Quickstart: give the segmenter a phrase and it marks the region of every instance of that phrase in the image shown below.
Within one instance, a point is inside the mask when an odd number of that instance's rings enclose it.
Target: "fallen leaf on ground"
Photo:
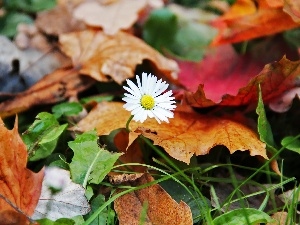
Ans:
[[[138,0],[140,1],[132,0],[119,0],[114,2],[106,4],[98,1],[86,1],[81,4],[74,10],[73,14],[74,18],[84,21],[88,25],[96,27],[102,27],[104,32],[109,35],[113,35],[117,33],[120,29],[128,29],[137,21],[138,17],[138,12],[142,10],[147,4],[147,0]]]
[[[300,3],[299,1],[289,0],[285,0],[284,3],[283,11],[290,15],[293,20],[297,23],[299,24],[300,22]]]
[[[277,212],[272,215],[271,218],[275,220],[274,222],[270,222],[265,225],[284,225],[290,223],[288,222],[292,222],[291,219],[289,219],[288,213],[283,211],[281,212]],[[299,225],[297,224],[299,223],[295,224],[295,225]]]
[[[207,98],[215,102],[220,102],[224,94],[230,94],[235,95],[241,87],[245,86],[249,81],[252,78],[262,70],[264,64],[257,61],[252,60],[249,56],[239,55],[236,53],[232,46],[228,45],[224,45],[214,49],[204,57],[204,59],[199,62],[177,61],[180,69],[179,78],[180,83],[184,85],[189,91],[196,91],[199,85],[200,84],[204,84],[204,91]]]
[[[260,73],[251,79],[249,83],[245,86],[239,89],[238,93],[234,95],[227,94],[222,97],[221,101],[217,102],[207,98],[204,91],[204,87],[201,83],[195,93],[189,92],[185,92],[185,99],[186,103],[192,106],[199,107],[207,107],[216,105],[231,106],[253,105],[257,105],[258,93],[258,84],[260,84],[262,92],[263,100],[264,104],[267,104],[281,95],[286,91],[295,87],[298,86],[298,79],[300,72],[300,61],[291,61],[283,57],[280,61],[272,63],[266,65]]]
[[[119,221],[121,225],[136,225],[140,224],[141,216],[142,212],[145,208],[145,204],[147,204],[146,212],[144,222],[143,224],[150,225],[168,225],[172,224],[181,225],[192,225],[193,223],[192,214],[190,209],[187,204],[182,201],[178,204],[161,186],[157,184],[152,185],[144,188],[124,195],[118,198],[114,202],[114,208],[118,216]],[[154,181],[151,175],[146,173],[141,177],[134,181],[127,182],[134,187],[146,184],[150,182]]]
[[[60,35],[59,39],[62,51],[67,55],[72,58],[73,64],[75,68],[79,68],[79,72],[90,76],[96,80],[104,82],[109,81],[111,77],[117,83],[121,84],[125,79],[133,77],[135,69],[138,64],[142,64],[143,60],[150,60],[155,65],[157,69],[169,79],[174,81],[177,79],[178,67],[176,62],[166,58],[158,52],[138,38],[130,34],[123,32],[119,32],[113,36],[106,35],[103,31],[90,30],[86,30],[81,32],[76,32]]]
[[[46,168],[44,181],[43,182],[41,194],[38,204],[33,215],[33,219],[38,220],[38,219],[47,218],[52,220],[56,220],[62,218],[71,218],[75,216],[87,214],[90,210],[89,204],[85,196],[85,189],[80,185],[73,182],[70,178],[70,172],[59,168],[57,168],[57,176],[51,179],[58,179],[59,176],[61,180],[60,183],[63,181],[64,185],[60,191],[56,193],[52,193],[48,186],[46,180],[50,178],[46,178],[48,177],[47,170],[52,168]]]
[[[40,196],[44,172],[42,169],[39,173],[35,173],[26,168],[27,160],[27,153],[26,146],[23,142],[18,132],[18,120],[16,119],[14,128],[11,130],[7,130],[1,118],[0,119],[0,162],[0,193],[14,205],[28,216],[32,215],[37,204]],[[13,215],[12,222],[15,218],[16,210],[2,198],[0,198],[0,219],[5,215]]]
[[[39,12],[35,21],[36,26],[42,31],[47,34],[49,35],[53,35],[57,36],[63,33],[66,33],[78,30],[85,28],[85,25],[74,18],[72,14],[75,6],[75,2],[74,4],[59,4],[54,8],[50,10]]]
[[[283,0],[280,5],[276,4],[269,4],[267,0],[260,0],[256,1],[248,0],[237,0],[232,6],[228,12],[227,12],[214,22],[214,24],[219,30],[219,34],[215,38],[212,43],[212,45],[217,45],[229,43],[239,42],[255,38],[273,34],[294,28],[299,27],[300,25],[293,20],[290,15],[289,15],[283,11]],[[255,2],[258,4],[257,6]]]
[[[123,153],[119,158],[115,165],[122,164],[131,163],[135,163],[144,164],[144,157],[139,143],[137,139],[128,147],[129,140],[128,133],[125,129],[121,129],[115,136],[113,140],[115,145],[118,149],[119,152]],[[124,171],[144,172],[148,169],[147,168],[139,165],[127,165],[125,166],[119,167],[116,169]]]
[[[52,54],[45,54],[37,49],[29,48],[25,50],[21,50],[13,43],[7,38],[3,36],[0,36],[0,44],[1,48],[0,53],[0,92],[11,93],[17,93],[23,91],[31,86],[47,74],[60,67],[60,63],[56,57]]]
[[[86,76],[79,75],[78,71],[71,68],[65,68],[63,69],[59,69],[41,79],[37,83],[27,90],[23,92],[16,94],[13,98],[0,103],[0,116],[4,118],[27,110],[34,106],[59,102],[65,100],[70,97],[78,95],[77,93],[86,89],[92,85],[96,81]]]
[[[172,118],[169,123],[158,124],[154,119],[148,119],[142,124],[134,121],[130,121],[129,146],[140,134],[154,141],[154,145],[158,145],[164,148],[169,155],[178,160],[188,163],[193,155],[203,155],[208,154],[211,148],[218,145],[223,145],[227,147],[231,154],[238,150],[245,151],[249,150],[251,156],[260,156],[267,159],[265,144],[259,140],[257,134],[247,127],[239,123],[227,119],[200,115],[194,112],[183,112],[175,111],[173,120]],[[108,134],[113,130],[124,127],[131,113],[125,110],[122,103],[112,102],[101,102],[85,118],[78,123],[74,129],[84,132],[96,128],[98,135],[103,135]]]

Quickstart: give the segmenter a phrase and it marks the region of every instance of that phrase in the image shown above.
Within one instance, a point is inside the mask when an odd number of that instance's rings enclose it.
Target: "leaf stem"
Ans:
[[[126,123],[126,129],[129,133],[130,132],[129,125],[129,124],[133,118],[134,116],[135,115],[131,115]]]

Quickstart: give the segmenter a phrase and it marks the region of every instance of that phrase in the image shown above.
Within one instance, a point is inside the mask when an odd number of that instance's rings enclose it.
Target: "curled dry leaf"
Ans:
[[[124,32],[119,32],[113,36],[106,35],[103,31],[90,30],[86,30],[81,32],[76,32],[60,35],[59,39],[62,51],[70,57],[71,57],[75,68],[80,68],[79,72],[83,74],[89,75],[96,80],[104,82],[110,80],[108,76],[118,83],[121,84],[125,79],[133,77],[136,66],[146,60],[150,60],[157,68],[162,73],[172,80],[177,80],[178,67],[175,61],[165,58],[165,57],[138,38]]]
[[[300,3],[299,1],[289,0],[285,0],[284,3],[283,11],[290,15],[293,20],[297,23],[299,24],[300,22]]]
[[[257,104],[258,94],[258,86],[260,83],[261,87],[264,104],[267,104],[278,97],[282,95],[282,93],[299,85],[298,79],[300,72],[300,61],[291,61],[283,57],[280,61],[272,63],[266,65],[260,73],[251,79],[249,83],[244,87],[240,88],[237,94],[233,95],[227,94],[223,96],[220,102],[215,102],[211,100],[206,98],[205,93],[203,89],[203,85],[199,85],[198,89],[195,93],[189,92],[185,92],[185,100],[189,105],[197,107],[207,107],[217,105],[231,106],[252,105],[252,106]]]
[[[1,118],[0,120],[0,170],[0,192],[2,196],[9,200],[12,204],[23,212],[28,216],[32,215],[37,204],[40,196],[43,178],[44,176],[44,172],[42,169],[39,173],[35,173],[26,168],[27,160],[27,151],[26,146],[23,142],[18,132],[17,118],[14,127],[11,131],[6,129]],[[16,210],[2,198],[0,198],[0,218],[10,218],[10,215],[13,216],[12,221],[19,217],[21,222],[25,219],[22,215],[16,216]]]
[[[109,35],[113,35],[117,33],[120,29],[128,29],[137,21],[138,17],[138,12],[142,10],[147,4],[147,0],[119,0],[114,2],[110,2],[107,4],[95,0],[93,1],[86,1],[81,4],[74,10],[73,15],[76,19],[84,21],[88,25],[96,27],[102,27],[104,32]]]
[[[94,82],[94,80],[88,77],[80,75],[77,71],[71,68],[66,68],[62,69],[59,69],[41,79],[37,83],[27,90],[23,92],[16,94],[13,98],[6,101],[0,103],[0,116],[4,118],[15,114],[27,110],[32,107],[41,104],[46,104],[55,103],[66,99],[73,96],[76,96],[78,92],[82,91],[91,86]]]
[[[188,205],[182,201],[178,204],[161,186],[157,184],[152,185],[144,188],[124,195],[118,198],[114,202],[114,208],[117,213],[120,225],[136,225],[140,224],[142,210],[145,208],[144,204],[147,203],[147,210],[144,223],[142,224],[151,225],[168,225],[172,224],[181,225],[193,225],[192,213]],[[144,174],[143,176],[133,181],[127,182],[132,186],[138,186],[146,184],[154,180],[150,174]]]
[[[251,156],[260,156],[267,159],[265,144],[260,141],[256,133],[247,127],[239,123],[227,119],[200,115],[194,112],[183,112],[175,111],[173,120],[172,118],[169,123],[158,124],[154,119],[147,119],[143,124],[131,120],[130,127],[131,131],[129,134],[129,146],[140,134],[154,141],[154,145],[158,145],[164,148],[169,155],[178,160],[188,163],[193,155],[203,155],[208,154],[211,148],[218,145],[223,145],[227,147],[231,154],[238,150],[244,151],[249,150]],[[89,114],[89,115],[78,123],[75,130],[86,131],[96,128],[99,135],[109,134],[111,130],[124,127],[130,115],[123,107],[123,103],[110,102],[112,103],[104,102],[98,104]]]
[[[222,16],[214,22],[214,25],[220,29],[219,34],[215,38],[212,43],[212,45],[217,45],[229,43],[239,42],[276,33],[297,27],[299,27],[300,25],[293,20],[290,15],[289,15],[283,11],[283,1],[279,1],[278,0],[276,4],[275,1],[261,0],[256,1],[248,0],[237,0],[232,6],[229,11]],[[279,6],[278,2],[282,3]],[[257,6],[255,2],[258,4]]]
[[[72,14],[75,3],[70,3],[72,4],[60,4],[51,10],[39,12],[35,21],[36,26],[42,31],[47,34],[49,35],[53,35],[57,36],[60,34],[82,29],[85,28],[85,24],[75,19]]]

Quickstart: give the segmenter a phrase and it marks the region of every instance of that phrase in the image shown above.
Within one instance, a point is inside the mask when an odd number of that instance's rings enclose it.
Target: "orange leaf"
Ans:
[[[300,24],[296,23],[291,17],[291,16],[284,12],[282,6],[282,1],[277,2],[270,0],[258,0],[258,6],[255,5],[253,0],[237,0],[233,5],[231,9],[226,13],[214,22],[214,25],[219,28],[220,32],[215,38],[212,43],[212,45],[218,45],[222,44],[239,42],[255,38],[273,34],[280,32],[300,26]]]
[[[81,32],[76,32],[60,35],[59,39],[62,51],[70,57],[71,57],[75,68],[80,68],[79,72],[90,76],[99,81],[109,81],[110,77],[118,83],[121,84],[125,79],[133,77],[136,66],[145,60],[149,60],[154,64],[155,64],[158,70],[172,80],[176,80],[177,78],[178,67],[175,61],[166,58],[158,52],[138,38],[124,32],[119,32],[113,36],[106,35],[103,31],[90,30],[86,30]]]
[[[140,134],[154,141],[154,144],[163,147],[170,156],[178,160],[188,163],[193,155],[203,155],[208,154],[211,148],[218,145],[223,145],[227,147],[231,154],[238,150],[244,151],[249,150],[251,156],[260,156],[267,159],[265,144],[259,140],[255,132],[242,124],[226,119],[201,115],[194,112],[179,112],[178,110],[174,112],[174,118],[168,123],[159,124],[153,119],[146,120],[143,124],[133,121],[130,122],[130,128],[132,131],[129,135],[129,143],[136,139]],[[99,135],[109,134],[111,130],[124,127],[131,113],[122,108],[123,103],[110,102],[112,103],[104,102],[99,104],[91,111],[87,117],[80,121],[75,130],[86,131],[96,128]]]
[[[140,219],[143,208],[143,204],[147,202],[148,206],[145,220],[143,224],[152,225],[168,225],[172,224],[181,225],[193,225],[192,215],[191,211],[187,204],[182,201],[178,204],[159,184],[155,184],[148,187],[129,193],[118,198],[114,202],[114,208],[117,213],[120,225],[136,225],[140,224]],[[134,186],[139,186],[154,181],[154,180],[150,174],[145,174],[137,179],[133,181],[127,182]]]
[[[119,152],[123,153],[119,158],[115,165],[129,163],[137,163],[144,164],[143,155],[143,153],[138,142],[138,140],[136,140],[128,147],[129,140],[128,133],[125,129],[121,129],[115,136],[113,140],[115,145]],[[148,169],[147,168],[142,166],[131,166],[127,165],[124,167],[118,167],[118,170],[129,171],[127,170],[138,172],[144,172]],[[115,172],[111,172],[111,174],[114,173]]]
[[[217,105],[231,106],[252,105],[257,104],[258,83],[259,85],[260,83],[262,92],[263,99],[265,104],[267,104],[273,100],[280,96],[286,91],[291,89],[297,86],[297,79],[300,73],[300,61],[290,61],[284,57],[278,62],[267,64],[259,74],[250,80],[250,81],[246,86],[239,89],[237,95],[231,95],[227,94],[223,96],[221,102],[214,102],[211,100],[206,98],[203,89],[203,85],[199,85],[198,89],[195,93],[189,92],[185,92],[185,100],[189,105],[197,107],[207,107]]]
[[[11,131],[6,129],[2,120],[0,119],[0,158],[0,193],[6,198],[15,206],[22,210],[26,215],[30,216],[32,215],[37,204],[40,196],[43,178],[44,176],[44,171],[42,170],[38,173],[34,173],[26,168],[27,160],[27,152],[26,147],[18,133],[17,118],[14,127]],[[1,198],[0,201],[0,212],[1,216],[10,214],[9,211],[16,211],[8,203]]]
[[[30,109],[30,107],[35,106],[41,104],[46,104],[55,103],[77,95],[77,93],[84,90],[92,85],[95,81],[87,77],[79,74],[76,70],[68,68],[59,69],[48,75],[44,77],[40,80],[34,85],[26,91],[16,94],[13,98],[6,101],[0,103],[0,115],[2,118],[14,115],[15,114]]]

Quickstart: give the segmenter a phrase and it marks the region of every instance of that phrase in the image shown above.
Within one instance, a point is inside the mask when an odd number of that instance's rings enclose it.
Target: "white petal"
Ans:
[[[125,97],[123,97],[122,100],[128,103],[139,104],[139,100],[131,98]]]
[[[134,94],[132,95],[139,96],[140,98],[141,94],[139,88],[130,80],[127,79],[127,83],[130,87]]]
[[[135,92],[131,89],[129,87],[123,86],[123,88],[131,94],[131,95],[136,96]]]
[[[138,75],[136,75],[136,78],[139,90],[140,90],[141,95],[145,94],[144,93],[142,88],[140,79]]]
[[[160,123],[160,119],[162,121],[164,121],[168,122],[168,120],[165,116],[161,115],[158,111],[154,110],[153,113],[155,115],[155,119]]]
[[[137,99],[135,100],[140,101],[140,97],[134,96],[128,93],[124,93],[124,97],[125,96],[132,99]]]
[[[142,107],[138,104],[137,104],[128,103],[124,104],[123,109],[124,107],[127,111],[131,111],[136,109],[137,108]]]
[[[174,110],[176,107],[176,105],[173,105],[169,103],[164,103],[166,102],[162,103],[157,103],[157,105],[155,106],[169,110]]]
[[[133,112],[132,110],[132,115],[134,115],[133,120],[136,121],[144,122],[147,118],[147,114],[143,108],[141,107],[137,109],[136,108]]]

